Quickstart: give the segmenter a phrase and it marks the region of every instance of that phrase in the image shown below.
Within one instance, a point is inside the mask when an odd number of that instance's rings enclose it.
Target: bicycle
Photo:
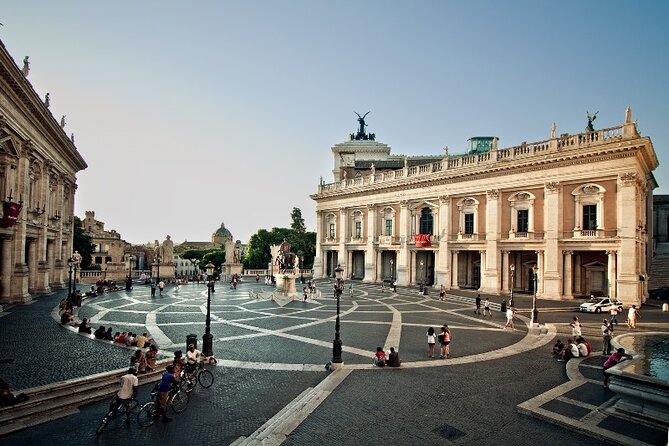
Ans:
[[[182,378],[182,386],[187,393],[189,393],[195,388],[198,382],[203,388],[208,388],[212,386],[214,381],[213,373],[205,368],[203,361],[200,361],[192,371],[184,371]]]
[[[125,400],[119,399],[117,395],[115,395],[110,402],[109,409],[101,421],[100,424],[96,430],[96,435],[99,436],[108,424],[119,415],[123,413],[123,410],[130,412],[136,408],[139,404],[139,401],[134,397]]]
[[[142,427],[150,427],[159,417],[158,387],[160,385],[156,384],[151,392],[151,397],[150,401],[141,406],[137,416],[137,422]],[[187,407],[189,399],[187,393],[183,391],[179,386],[173,386],[168,395],[168,406],[176,413],[182,413]]]

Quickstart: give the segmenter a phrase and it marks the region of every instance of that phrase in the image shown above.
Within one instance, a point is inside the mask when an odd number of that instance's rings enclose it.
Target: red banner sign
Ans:
[[[429,234],[415,234],[414,237],[414,243],[416,247],[430,247],[431,245],[431,235]]]
[[[16,222],[22,208],[22,204],[20,203],[3,201],[3,215],[0,221],[0,227],[7,228],[13,226]]]

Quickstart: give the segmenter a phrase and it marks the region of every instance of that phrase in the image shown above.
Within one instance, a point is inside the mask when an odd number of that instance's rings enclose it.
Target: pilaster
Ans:
[[[500,260],[500,252],[498,248],[499,238],[501,231],[501,201],[499,198],[499,191],[495,189],[486,190],[487,195],[486,212],[486,250],[482,252],[481,259],[481,282],[480,291],[486,293],[499,294],[501,287],[500,273],[501,269]]]
[[[448,290],[451,284],[450,275],[450,269],[449,236],[449,229],[451,218],[451,214],[450,197],[442,195],[439,199],[439,224],[438,228],[439,242],[439,249],[436,256],[436,284],[445,285]]]
[[[544,185],[544,240],[544,260],[540,274],[543,280],[539,284],[542,297],[548,299],[561,299],[563,283],[561,270],[563,257],[562,251],[559,247],[559,240],[561,239],[562,229],[561,225],[563,208],[561,187],[558,182],[549,182]]]
[[[409,251],[410,229],[410,212],[408,206],[408,201],[404,200],[400,204],[400,225],[399,227],[400,245],[397,269],[397,283],[403,285],[408,286],[410,282],[409,271]]]
[[[364,282],[375,282],[377,278],[376,275],[376,258],[374,248],[374,242],[377,236],[376,230],[378,226],[377,223],[377,210],[374,204],[367,205],[367,239],[365,257],[365,273]]]

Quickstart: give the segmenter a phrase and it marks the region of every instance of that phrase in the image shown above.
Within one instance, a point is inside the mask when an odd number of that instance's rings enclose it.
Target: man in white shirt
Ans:
[[[194,344],[189,344],[187,354],[187,363],[191,365],[196,365],[200,362],[201,358],[201,352],[195,348]]]
[[[131,367],[125,375],[120,378],[120,388],[117,393],[117,397],[119,400],[126,401],[130,400],[137,395],[138,385],[138,379],[136,375],[137,371],[134,367]],[[130,419],[131,405],[126,403],[126,425],[130,425]]]

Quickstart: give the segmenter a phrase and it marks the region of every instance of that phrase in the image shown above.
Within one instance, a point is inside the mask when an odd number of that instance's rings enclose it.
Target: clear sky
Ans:
[[[26,54],[32,63],[29,79],[40,96],[50,91],[51,110],[57,120],[67,114],[66,133],[75,133],[76,145],[90,167],[79,174],[75,213],[83,218],[86,209],[129,242],[141,243],[172,236],[174,242],[207,240],[221,222],[244,244],[259,228],[289,227],[292,207],[301,208],[308,230],[315,230],[315,205],[308,196],[315,192],[320,177],[332,182],[332,147],[357,128],[356,112],[372,111],[365,120],[379,141],[391,146],[393,154],[441,155],[446,145],[452,154],[463,153],[469,136],[498,135],[501,148],[549,138],[551,123],[557,122],[558,134],[583,132],[587,112],[600,111],[594,125],[599,128],[621,125],[627,105],[631,107],[641,133],[651,137],[661,165],[654,175],[661,186],[654,193],[669,193],[668,148],[669,2],[665,1],[385,1],[171,1],[3,0],[0,12],[0,37],[20,67]]]

